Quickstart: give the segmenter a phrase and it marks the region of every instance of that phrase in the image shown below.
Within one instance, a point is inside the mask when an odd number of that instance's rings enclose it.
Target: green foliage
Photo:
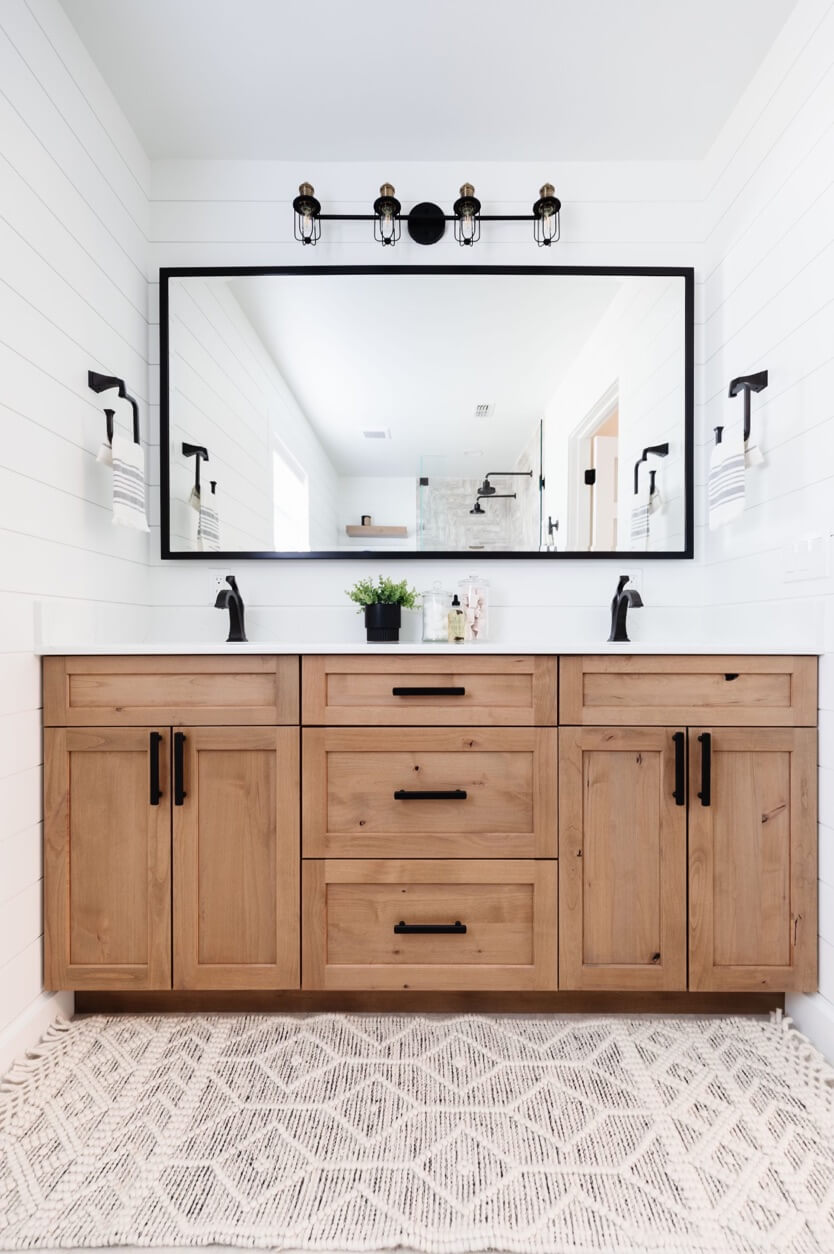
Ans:
[[[417,592],[415,588],[408,588],[406,580],[396,582],[380,574],[376,582],[370,577],[360,580],[350,589],[346,590],[346,595],[359,606],[358,612],[362,612],[366,606],[379,603],[386,604],[398,604],[406,609],[417,609]]]

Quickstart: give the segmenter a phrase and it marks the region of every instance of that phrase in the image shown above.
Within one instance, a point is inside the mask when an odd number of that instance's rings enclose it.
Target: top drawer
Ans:
[[[486,655],[481,657],[445,655],[426,656],[304,656],[302,672],[302,721],[309,725],[393,725],[398,726],[431,725],[503,726],[552,725],[556,723],[556,659],[551,657]]]
[[[560,662],[560,723],[578,725],[608,725],[612,724],[750,726],[815,726],[817,719],[817,659],[803,656],[599,656],[561,657]]]
[[[247,655],[236,658],[225,656],[157,656],[49,657],[44,659],[43,681],[44,726],[247,725],[297,724],[299,719],[299,657]]]

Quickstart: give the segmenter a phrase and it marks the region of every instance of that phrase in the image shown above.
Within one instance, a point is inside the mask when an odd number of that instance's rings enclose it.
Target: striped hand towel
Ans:
[[[197,535],[198,551],[220,551],[219,518],[217,510],[214,505],[203,499],[201,494]]]
[[[144,453],[141,445],[115,433],[112,442],[113,488],[113,523],[146,532],[150,531],[146,515]]]
[[[714,531],[739,517],[744,512],[745,496],[745,457],[744,450],[737,440],[726,439],[712,447],[708,486],[709,529]]]

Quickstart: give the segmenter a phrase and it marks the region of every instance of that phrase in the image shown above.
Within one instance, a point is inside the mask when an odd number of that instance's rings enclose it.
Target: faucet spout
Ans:
[[[247,642],[244,621],[245,606],[234,576],[227,576],[226,581],[230,588],[219,590],[215,603],[215,608],[227,609],[229,613],[229,633],[226,642],[237,643]]]

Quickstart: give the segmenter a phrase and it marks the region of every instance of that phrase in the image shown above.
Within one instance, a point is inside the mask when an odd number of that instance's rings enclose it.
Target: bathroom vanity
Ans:
[[[391,1006],[506,1005],[570,1008],[594,1004],[596,994],[618,994],[622,1006],[719,1007],[776,1004],[785,990],[812,990],[817,986],[816,658],[812,656],[566,652],[557,655],[422,647],[293,654],[240,646],[221,653],[68,654],[44,657],[46,987],[78,990],[82,1008]]]

